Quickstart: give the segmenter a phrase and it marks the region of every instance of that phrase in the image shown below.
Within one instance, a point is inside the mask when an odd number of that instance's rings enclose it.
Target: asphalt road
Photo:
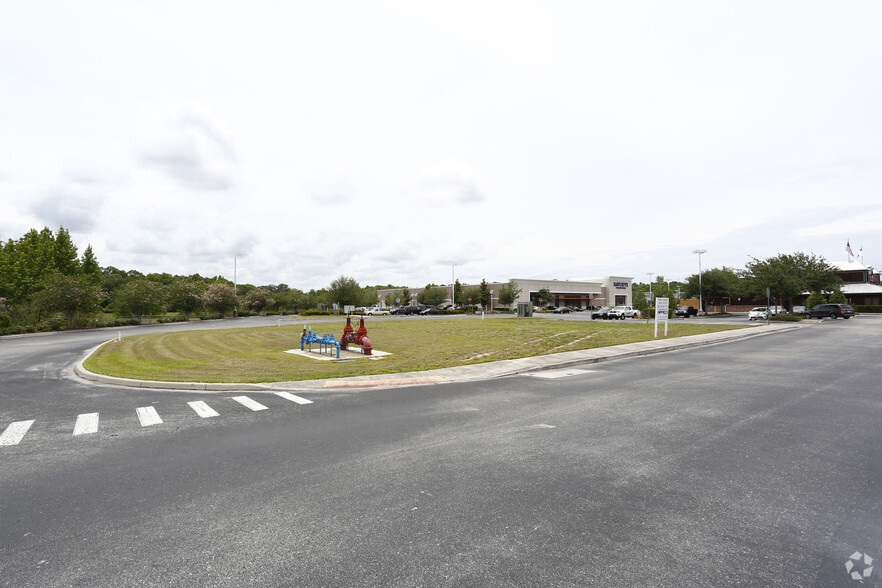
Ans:
[[[724,344],[586,366],[583,371],[552,372],[473,383],[302,395],[314,403],[302,404],[271,393],[198,393],[123,389],[82,383],[69,376],[70,365],[86,350],[116,333],[92,332],[0,339],[0,586],[879,586],[880,571],[872,570],[862,584],[848,574],[865,572],[882,551],[882,409],[878,370],[882,318],[858,317]],[[79,415],[100,414],[97,432],[73,435]],[[142,427],[135,411],[152,406],[163,422]],[[17,443],[11,445],[8,425],[33,421]],[[203,419],[188,402],[204,402],[219,414]],[[267,408],[255,411],[233,398],[244,395]]]

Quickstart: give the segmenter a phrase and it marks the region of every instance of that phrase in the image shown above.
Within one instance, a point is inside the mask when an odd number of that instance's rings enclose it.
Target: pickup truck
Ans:
[[[640,311],[630,306],[615,306],[607,313],[607,318],[611,320],[616,319],[624,320],[626,318],[636,318],[640,316]]]
[[[691,316],[697,316],[697,310],[693,307],[689,305],[685,305],[683,306],[679,306],[673,315],[680,317],[681,316],[685,318],[689,318]]]

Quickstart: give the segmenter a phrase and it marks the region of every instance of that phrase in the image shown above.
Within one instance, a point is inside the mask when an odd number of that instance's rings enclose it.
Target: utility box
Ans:
[[[533,310],[532,303],[528,302],[518,302],[517,311],[517,317],[533,317]]]

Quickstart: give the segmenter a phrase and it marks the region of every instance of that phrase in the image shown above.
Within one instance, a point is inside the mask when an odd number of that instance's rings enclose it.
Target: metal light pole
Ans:
[[[237,285],[237,257],[243,254],[240,252],[236,252],[234,255],[234,296],[236,296],[236,305],[234,308],[234,318],[238,317],[237,316],[238,310]]]
[[[651,305],[653,300],[652,287],[652,276],[655,274],[652,272],[646,272],[649,277],[649,286],[650,299],[649,301]]]
[[[700,311],[704,312],[702,294],[702,278],[701,259],[701,255],[708,251],[705,249],[694,249],[692,254],[698,254],[699,264],[699,292],[700,296],[699,301]]]
[[[452,264],[452,270],[451,293],[451,306],[452,308],[456,306],[455,297],[455,264]]]

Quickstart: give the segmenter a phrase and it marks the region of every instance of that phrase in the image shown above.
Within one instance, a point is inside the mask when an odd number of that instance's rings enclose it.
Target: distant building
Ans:
[[[594,306],[632,305],[632,277],[610,276],[594,280],[560,280],[514,279],[521,291],[516,301],[512,305],[513,309],[520,302],[529,302],[536,306],[540,306],[538,294],[540,290],[546,289],[552,294],[552,300],[543,300],[540,305],[567,306],[584,309]],[[491,292],[491,302],[490,309],[502,308],[498,301],[499,289],[507,283],[507,282],[490,282],[486,285]],[[401,289],[384,289],[378,291],[379,302],[382,306],[388,294],[401,291]],[[414,301],[425,288],[408,288]],[[464,290],[478,288],[481,284],[460,284]],[[440,286],[450,292],[450,285]],[[413,301],[401,301],[401,305],[409,304]]]
[[[841,290],[851,305],[882,305],[882,285],[880,285],[880,276],[879,272],[855,260],[833,262],[829,264],[836,268],[840,277],[844,283]]]

